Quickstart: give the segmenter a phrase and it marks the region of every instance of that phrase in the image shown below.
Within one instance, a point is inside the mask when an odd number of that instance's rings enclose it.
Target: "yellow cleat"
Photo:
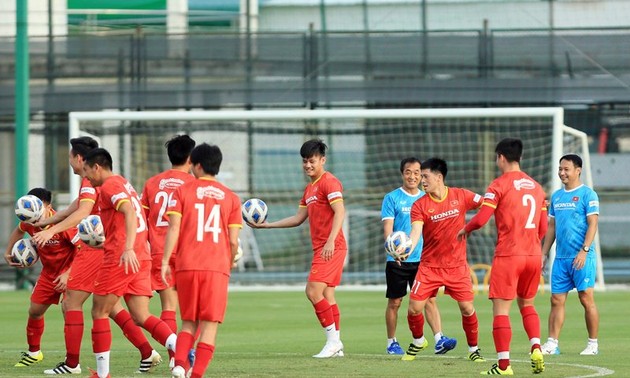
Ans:
[[[501,370],[498,365],[499,364],[494,364],[490,370],[486,371],[483,371],[479,374],[484,375],[514,375],[514,373],[510,365],[504,370]]]
[[[532,371],[534,374],[538,374],[543,372],[545,368],[543,355],[541,350],[537,348],[532,351],[531,356],[531,365]]]
[[[480,353],[480,349],[478,349],[473,352],[472,352],[468,355],[468,359],[474,362],[485,362],[486,360],[482,357]]]
[[[39,352],[35,357],[31,356],[28,352],[22,352],[22,356],[20,361],[13,366],[18,367],[26,367],[42,361],[44,357],[42,352],[40,350]]]
[[[428,342],[425,338],[425,340],[422,345],[418,346],[413,343],[410,344],[407,350],[404,355],[401,359],[403,361],[413,361],[415,358],[417,353],[427,348],[428,346]]]

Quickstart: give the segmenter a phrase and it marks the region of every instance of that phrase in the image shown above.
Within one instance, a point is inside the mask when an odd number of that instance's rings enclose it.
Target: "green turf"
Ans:
[[[472,377],[489,368],[496,357],[491,336],[491,304],[482,293],[475,301],[480,324],[480,346],[488,360],[484,363],[472,363],[466,359],[465,338],[456,304],[450,297],[440,296],[438,301],[442,315],[443,329],[448,336],[457,338],[459,343],[456,349],[443,356],[432,355],[433,342],[428,325],[424,328],[430,337],[430,348],[420,354],[416,361],[402,362],[398,357],[385,355],[384,296],[382,292],[338,291],[337,296],[342,315],[342,337],[347,357],[323,360],[312,359],[311,355],[319,352],[324,343],[324,335],[303,292],[231,292],[226,322],[220,326],[215,357],[207,372],[206,376],[287,377],[400,377],[417,376],[440,377]],[[611,371],[617,376],[630,376],[629,292],[608,292],[595,294],[600,313],[600,354],[596,356],[580,356],[579,352],[585,347],[586,336],[582,309],[574,292],[569,296],[566,321],[560,341],[562,356],[546,356],[545,377],[587,377],[602,376]],[[0,377],[43,377],[42,370],[52,367],[64,357],[63,323],[58,307],[52,307],[47,314],[46,329],[42,342],[44,361],[30,368],[13,368],[26,346],[25,327],[29,293],[23,292],[0,292],[0,310],[2,325],[0,340]],[[114,337],[111,359],[112,377],[138,377],[134,372],[138,366],[139,356],[113,323]],[[529,346],[515,305],[512,311],[512,366],[517,376],[531,375],[528,353]],[[81,360],[84,373],[80,376],[88,376],[87,368],[95,366],[90,339],[91,322],[88,310]],[[541,316],[543,342],[547,335],[546,325],[549,308],[549,294],[539,295],[537,306]],[[398,338],[404,347],[410,340],[405,311],[401,308],[398,331]],[[170,377],[167,366],[163,363],[150,377]],[[156,297],[151,305],[153,313],[158,314],[159,305]],[[155,348],[166,357],[165,349],[150,339]]]

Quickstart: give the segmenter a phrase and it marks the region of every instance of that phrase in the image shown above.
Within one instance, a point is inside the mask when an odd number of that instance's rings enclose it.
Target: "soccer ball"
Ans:
[[[246,201],[242,206],[242,214],[243,218],[247,223],[254,224],[261,224],[266,220],[267,216],[267,211],[268,209],[266,203],[260,199],[256,198],[253,198]]]
[[[11,252],[12,260],[16,263],[18,263],[25,267],[29,267],[33,265],[37,262],[39,258],[36,247],[30,239],[19,239],[13,246]]]
[[[44,206],[42,200],[36,196],[32,195],[26,195],[21,197],[16,201],[15,208],[15,213],[19,220],[23,222],[32,223],[36,223],[40,219],[43,214],[44,210]]]
[[[402,261],[407,259],[411,253],[412,240],[408,236],[407,234],[402,231],[397,231],[390,234],[387,238],[385,244],[385,249],[387,253],[395,259]],[[405,248],[401,253],[397,251],[400,246],[404,246]]]
[[[85,218],[77,225],[78,233],[79,238],[84,242],[90,246],[95,247],[100,247],[104,244],[105,240],[103,225],[101,219],[98,215],[90,215]]]
[[[241,246],[241,242],[239,237],[238,242],[238,247],[237,252],[234,259],[234,263],[238,262],[242,257],[243,255],[243,250]]]

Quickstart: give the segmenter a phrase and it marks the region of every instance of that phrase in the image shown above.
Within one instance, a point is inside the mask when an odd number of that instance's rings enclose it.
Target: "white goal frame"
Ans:
[[[583,160],[589,165],[584,178],[585,185],[593,187],[586,133],[564,126],[564,109],[560,107],[537,107],[523,108],[463,108],[441,109],[318,109],[314,110],[302,109],[272,110],[220,110],[214,111],[196,110],[186,111],[182,110],[162,111],[121,111],[69,112],[69,139],[85,135],[80,129],[81,122],[94,121],[239,121],[305,120],[328,119],[390,119],[449,118],[511,118],[548,117],[552,118],[553,136],[551,159],[551,167],[556,167],[562,155],[563,133],[566,132],[582,139]],[[605,289],[599,237],[597,234],[596,239],[597,271],[596,289]],[[71,171],[70,178],[70,198],[77,198],[80,184]],[[562,187],[556,171],[551,169],[550,178],[552,192]],[[551,251],[550,264],[555,256],[555,251]]]

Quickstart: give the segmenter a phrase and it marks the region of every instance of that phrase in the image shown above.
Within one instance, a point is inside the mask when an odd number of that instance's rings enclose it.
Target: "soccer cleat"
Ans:
[[[501,370],[498,365],[499,364],[493,364],[492,368],[490,370],[481,372],[480,374],[483,375],[514,375],[514,373],[510,365],[504,370]]]
[[[534,374],[538,374],[543,372],[545,368],[543,355],[540,349],[538,348],[537,348],[532,351],[531,356],[531,365],[532,371]]]
[[[586,348],[579,354],[582,355],[597,355],[598,353],[598,344],[592,343],[588,343]]]
[[[186,378],[186,373],[184,368],[180,366],[175,366],[171,371],[172,378]]]
[[[454,338],[449,338],[445,336],[442,336],[438,342],[436,343],[434,351],[435,354],[444,354],[451,350],[455,348],[457,344],[457,340]]]
[[[51,369],[44,370],[44,374],[47,375],[51,375],[72,374],[81,374],[82,371],[79,363],[77,366],[73,368],[67,365],[66,365],[65,361],[58,363],[55,368]]]
[[[341,341],[338,341],[334,342],[326,342],[326,343],[321,351],[317,354],[312,356],[312,357],[317,358],[329,358],[338,356],[339,352],[343,352],[343,345]]]
[[[342,349],[338,351],[333,357],[344,357],[344,353],[343,349]]]
[[[89,378],[100,378],[97,372],[98,371],[92,370],[94,369],[89,369],[90,373],[90,374]],[[111,376],[108,372],[108,375],[104,378],[111,378]]]
[[[194,366],[196,355],[196,350],[191,348],[188,354],[188,358],[189,364],[191,367]]]
[[[140,365],[137,371],[139,373],[147,373],[153,370],[153,368],[160,364],[162,361],[162,359],[160,355],[157,351],[153,350],[152,351],[151,355],[147,358],[140,361]]]
[[[34,357],[33,357],[27,352],[22,352],[20,361],[15,364],[14,367],[26,367],[42,361],[44,357],[42,352],[40,350],[39,353]]]
[[[401,360],[406,361],[413,361],[415,358],[417,353],[427,348],[428,344],[428,340],[427,342],[426,338],[423,344],[419,346],[412,343],[409,346],[407,350]]]
[[[472,352],[468,355],[468,359],[472,361],[473,362],[484,362],[486,361],[480,353],[480,349],[478,349]]]
[[[560,350],[558,345],[554,343],[547,341],[541,347],[541,351],[543,355],[558,355],[560,354]]]
[[[401,348],[400,344],[396,341],[395,341],[391,343],[389,347],[386,348],[386,350],[387,354],[392,355],[402,355],[404,354],[404,350]]]

